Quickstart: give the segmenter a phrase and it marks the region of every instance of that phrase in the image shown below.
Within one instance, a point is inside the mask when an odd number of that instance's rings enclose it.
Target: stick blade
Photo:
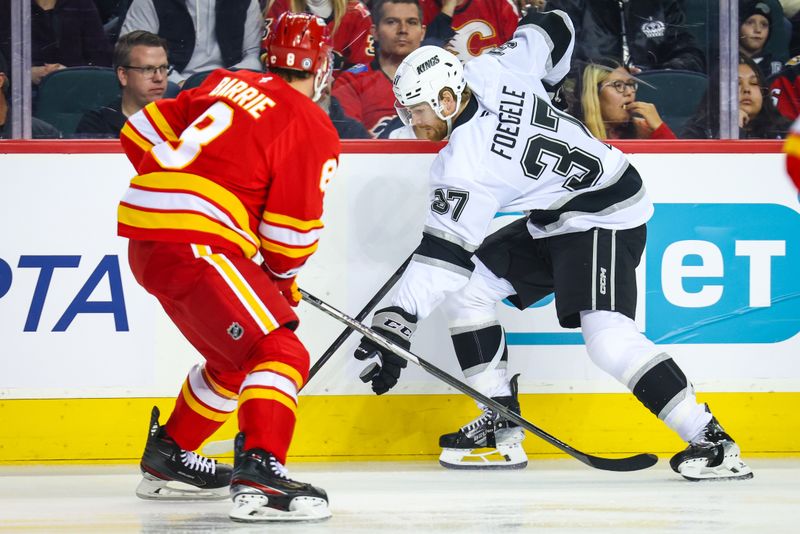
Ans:
[[[643,470],[651,467],[657,463],[658,458],[655,454],[643,453],[631,457],[623,458],[605,458],[587,455],[583,461],[588,465],[595,468],[608,471],[625,472]]]

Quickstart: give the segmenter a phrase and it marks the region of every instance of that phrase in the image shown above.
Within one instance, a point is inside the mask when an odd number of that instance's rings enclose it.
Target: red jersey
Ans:
[[[346,11],[341,20],[338,27],[334,32],[334,18],[332,14],[326,21],[332,36],[335,52],[342,56],[343,64],[341,68],[345,69],[360,63],[369,63],[375,56],[374,43],[371,31],[372,22],[369,10],[363,3],[357,0],[348,0]],[[280,14],[289,10],[290,0],[276,0],[270,8],[265,19],[265,28],[268,33],[272,23]]]
[[[794,121],[800,114],[800,72],[800,65],[790,61],[788,67],[783,70],[778,76],[774,78],[770,85],[771,97],[775,106],[781,114],[789,120]]]
[[[377,58],[368,65],[358,65],[341,74],[335,81],[332,93],[339,101],[346,114],[362,123],[372,136],[377,138],[383,129],[397,114],[394,106],[395,98],[392,88],[392,80],[381,70]]]
[[[445,47],[456,55],[463,63],[489,49],[500,45],[511,39],[520,18],[515,2],[511,0],[467,0],[462,4],[456,7],[453,16],[451,26],[456,34]],[[423,10],[423,20],[425,25],[429,25],[432,21],[441,11],[441,2],[437,0],[418,0]]]
[[[220,69],[215,71],[197,88],[181,92],[177,98],[153,102],[129,118],[121,132],[122,145],[137,174],[120,203],[118,211],[118,234],[135,240],[191,243],[218,246],[252,259],[260,253],[269,269],[281,278],[294,275],[316,249],[320,230],[324,190],[336,170],[340,146],[336,131],[324,111],[277,76],[243,70],[235,72]]]

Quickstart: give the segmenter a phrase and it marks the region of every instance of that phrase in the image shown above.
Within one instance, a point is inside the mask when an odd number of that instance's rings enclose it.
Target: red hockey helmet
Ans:
[[[315,93],[312,99],[317,100],[332,70],[332,46],[329,30],[324,20],[311,14],[304,13],[283,12],[267,31],[262,43],[264,53],[263,60],[266,67],[295,70],[315,74],[314,82]]]

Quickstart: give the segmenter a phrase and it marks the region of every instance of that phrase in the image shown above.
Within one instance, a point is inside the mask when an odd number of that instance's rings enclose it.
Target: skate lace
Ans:
[[[197,471],[210,473],[211,474],[215,474],[216,468],[216,460],[204,457],[193,452],[185,450],[181,452],[181,460],[184,465],[189,468]]]
[[[468,436],[471,436],[474,432],[482,427],[494,417],[492,411],[487,408],[481,415],[474,420],[462,427],[462,431]]]
[[[282,464],[274,457],[270,457],[270,467],[275,474],[280,477],[284,479],[289,480],[289,473],[286,467]]]

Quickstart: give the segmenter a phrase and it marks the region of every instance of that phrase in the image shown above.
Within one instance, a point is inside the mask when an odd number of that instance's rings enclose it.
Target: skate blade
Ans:
[[[139,498],[147,500],[182,501],[198,501],[221,500],[228,499],[230,495],[229,486],[217,488],[200,488],[175,481],[168,481],[145,475],[140,482],[136,489],[136,494]]]
[[[263,495],[244,494],[234,497],[234,507],[229,514],[229,518],[236,522],[254,523],[263,522],[309,522],[320,521],[330,518],[332,515],[327,502],[323,499],[312,497],[296,497],[291,501],[288,511],[270,507],[268,497]]]
[[[528,461],[527,456],[520,444],[515,444],[496,448],[480,449],[443,449],[438,462],[444,467],[450,469],[473,470],[509,470],[526,468]]]
[[[718,466],[708,467],[708,460],[704,458],[693,460],[688,460],[679,466],[679,472],[684,478],[693,482],[708,481],[722,481],[745,480],[753,478],[753,473],[750,467],[741,460],[739,455],[740,451],[736,444],[726,450],[724,459]]]

